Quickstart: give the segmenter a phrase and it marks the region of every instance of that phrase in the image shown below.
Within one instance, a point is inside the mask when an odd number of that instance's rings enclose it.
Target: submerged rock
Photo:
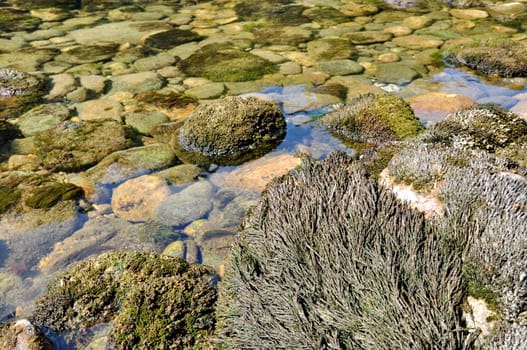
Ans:
[[[482,73],[489,75],[496,74],[502,77],[527,77],[527,46],[523,43],[511,40],[499,40],[497,41],[490,41],[474,43],[461,46],[454,49],[445,57],[445,62],[456,65],[463,65]]]
[[[41,22],[40,18],[31,16],[29,12],[23,10],[12,8],[0,8],[0,31],[5,32],[29,31],[36,28]]]
[[[35,136],[35,142],[36,152],[44,167],[52,171],[78,171],[93,165],[111,153],[125,148],[129,145],[129,141],[126,137],[124,126],[113,120],[95,120],[76,123],[68,121],[62,123],[57,126],[41,132]]]
[[[264,154],[274,147],[284,138],[286,125],[285,120],[280,110],[271,103],[252,97],[245,98],[239,97],[230,97],[210,103],[198,106],[192,114],[186,118],[180,130],[174,134],[173,143],[180,146],[185,151],[195,153],[197,157],[202,156],[214,162],[225,164],[231,164],[238,163],[251,158],[256,154]]]
[[[130,252],[115,252],[101,255],[82,262],[56,278],[48,287],[48,293],[38,300],[34,318],[39,323],[56,331],[86,327],[114,320],[110,335],[110,342],[114,349],[119,350],[130,349],[130,343],[142,348],[162,348],[193,349],[206,344],[215,327],[214,307],[216,299],[216,289],[212,282],[213,273],[209,267],[188,264],[183,259],[152,253]]]
[[[401,140],[415,136],[425,129],[415,116],[410,106],[402,99],[393,95],[386,95],[364,94],[349,101],[346,106],[337,109],[321,118],[321,122],[333,132],[338,135],[353,142],[367,142],[380,143],[395,140]]]
[[[182,44],[194,41],[199,41],[202,37],[198,34],[194,32],[189,30],[175,29],[165,31],[161,32],[150,35],[144,39],[144,45],[157,49],[166,50]]]
[[[221,82],[234,82],[254,80],[261,78],[265,74],[274,72],[276,68],[271,62],[263,58],[235,48],[215,45],[209,45],[178,63],[178,67],[188,75],[193,76],[205,77],[212,81]]]

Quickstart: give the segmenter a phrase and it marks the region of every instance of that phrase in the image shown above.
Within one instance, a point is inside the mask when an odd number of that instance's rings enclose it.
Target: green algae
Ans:
[[[227,48],[223,45],[209,45],[178,63],[178,67],[187,74],[191,76],[205,77],[212,81],[219,82],[238,82],[255,80],[261,78],[266,74],[275,72],[277,70],[276,66],[267,60],[243,51],[233,48]]]
[[[6,211],[11,207],[15,205],[20,200],[21,196],[21,191],[17,190],[16,188],[12,188],[4,186],[0,186],[0,214],[4,213]]]
[[[37,189],[31,196],[26,199],[25,204],[30,207],[36,209],[44,209],[52,207],[60,201],[70,200],[79,198],[84,195],[84,191],[79,187],[69,183],[59,184],[61,183],[55,183],[57,184],[47,185]]]
[[[11,8],[0,8],[0,31],[7,32],[22,31],[31,30],[37,27],[41,22],[40,18],[31,16],[29,12],[22,10]]]
[[[385,94],[381,95],[369,94],[363,94],[349,101],[345,106],[330,113],[321,118],[321,123],[338,136],[340,136],[352,142],[369,143],[382,143],[387,141],[402,140],[416,136],[424,130],[424,127],[415,116],[410,106],[402,99],[393,95]]]

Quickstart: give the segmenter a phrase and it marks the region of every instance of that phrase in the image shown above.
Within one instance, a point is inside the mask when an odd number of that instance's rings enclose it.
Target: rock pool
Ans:
[[[35,299],[42,294],[51,278],[80,260],[106,252],[125,249],[158,252],[213,266],[221,276],[224,259],[245,212],[258,200],[267,183],[299,165],[304,154],[321,160],[337,149],[356,156],[358,149],[331,134],[318,118],[362,94],[390,93],[405,99],[424,126],[430,126],[459,109],[479,103],[495,103],[527,119],[527,78],[482,74],[463,66],[446,65],[442,59],[453,50],[488,40],[512,40],[527,46],[527,2],[486,2],[470,7],[451,8],[439,2],[319,0],[242,1],[234,0],[190,1],[76,1],[23,1],[9,0],[0,2],[0,290],[0,319],[6,321],[32,314]],[[277,104],[285,119],[287,131],[280,143],[239,165],[220,165],[211,161],[189,161],[173,147],[173,136],[196,107],[229,96],[252,96]]]

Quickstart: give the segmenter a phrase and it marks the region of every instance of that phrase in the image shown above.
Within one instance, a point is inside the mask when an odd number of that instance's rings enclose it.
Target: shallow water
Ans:
[[[434,54],[439,47],[408,48],[396,45],[391,41],[355,44],[356,53],[349,55],[367,69],[360,73],[332,74],[318,71],[310,57],[296,54],[309,52],[310,43],[322,38],[345,38],[350,28],[359,27],[359,31],[381,32],[385,28],[401,25],[408,16],[429,16],[432,22],[411,30],[414,34],[433,34],[446,41],[480,36],[493,26],[507,27],[499,34],[525,40],[527,24],[495,21],[492,17],[472,20],[451,17],[448,10],[436,5],[431,9],[415,8],[397,11],[385,8],[373,13],[357,13],[344,20],[332,21],[332,17],[291,24],[289,35],[296,27],[312,32],[313,36],[298,43],[263,43],[255,38],[249,28],[266,26],[254,19],[241,19],[234,10],[236,2],[209,2],[173,8],[170,1],[158,1],[159,6],[114,8],[110,11],[72,12],[66,20],[44,20],[38,29],[2,34],[3,44],[13,47],[0,54],[0,68],[15,67],[55,78],[55,95],[48,95],[47,103],[60,101],[73,110],[81,103],[102,98],[118,102],[122,118],[135,109],[134,91],[118,88],[115,79],[110,90],[107,83],[113,78],[135,72],[163,72],[166,83],[150,90],[196,94],[206,99],[236,94],[251,94],[276,102],[284,113],[287,123],[287,135],[275,150],[256,160],[237,166],[218,166],[213,164],[201,170],[197,179],[189,183],[167,187],[171,195],[183,194],[186,189],[198,188],[197,184],[207,183],[203,200],[192,205],[205,205],[204,214],[190,213],[191,218],[177,225],[154,219],[134,221],[121,218],[112,209],[112,196],[119,185],[141,175],[159,172],[151,169],[142,169],[123,176],[118,167],[106,176],[117,180],[97,184],[85,202],[83,210],[69,210],[65,218],[59,215],[60,206],[49,214],[6,213],[2,217],[0,227],[0,285],[3,297],[0,301],[0,320],[31,314],[34,300],[44,291],[47,280],[77,261],[104,251],[123,249],[141,249],[161,251],[175,241],[183,241],[185,246],[183,255],[188,261],[208,263],[221,270],[222,259],[244,211],[258,199],[261,182],[269,181],[273,174],[279,175],[296,164],[292,159],[300,152],[321,160],[335,149],[355,153],[320,125],[316,118],[346,101],[315,92],[314,88],[332,81],[348,83],[348,99],[362,92],[385,90],[406,98],[437,91],[466,96],[478,103],[496,103],[527,118],[527,81],[520,79],[490,79],[461,68],[435,66],[425,58],[422,64],[415,59],[421,53]],[[148,21],[150,27],[170,25],[175,28],[192,29],[200,34],[199,44],[227,41],[234,42],[246,51],[265,50],[267,56],[278,55],[279,72],[267,75],[250,84],[226,83],[221,87],[171,69],[177,65],[177,59],[166,63],[150,62],[152,69],[139,68],[143,54],[129,53],[132,58],[106,59],[90,63],[81,63],[78,58],[66,62],[49,58],[38,62],[16,60],[32,54],[21,53],[27,47],[61,49],[98,42],[91,29],[110,23]],[[417,74],[401,82],[383,81],[373,66],[381,65],[380,56],[388,53],[398,55],[401,66],[416,67]],[[416,114],[426,126],[446,117],[445,106],[438,105],[433,108],[415,110]],[[105,87],[96,93],[97,83],[84,97],[80,81],[82,76],[103,77]],[[165,53],[182,58],[196,47],[190,42],[167,49],[155,50],[155,54]],[[315,9],[326,5],[338,9],[349,8],[350,1],[334,1],[295,1]],[[127,33],[128,38],[114,38],[124,52],[129,47],[140,47],[140,40]],[[210,238],[204,238],[204,234],[215,230],[229,231],[231,235]],[[64,181],[72,181],[76,174],[63,174]],[[107,34],[100,32],[105,41],[113,39]],[[280,25],[285,27],[290,19],[281,19]],[[7,157],[1,169],[8,172]],[[16,152],[3,150],[10,157]],[[191,192],[185,198],[195,200]],[[205,94],[198,87],[207,87]],[[215,93],[218,87],[224,90]]]

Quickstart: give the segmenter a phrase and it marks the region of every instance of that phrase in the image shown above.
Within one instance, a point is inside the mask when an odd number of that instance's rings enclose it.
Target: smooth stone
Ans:
[[[44,22],[55,22],[64,20],[70,17],[71,14],[64,10],[59,8],[53,7],[42,8],[32,9],[30,12],[32,16],[40,18]]]
[[[103,159],[95,166],[86,171],[87,176],[101,184],[112,184],[121,182],[130,178],[138,176],[171,166],[177,161],[175,154],[169,145],[158,143],[144,146],[135,147],[120,151],[115,152],[107,156]]]
[[[404,36],[393,38],[392,41],[395,45],[406,48],[419,50],[423,49],[432,48],[436,48],[442,45],[444,41],[436,37],[428,35],[407,35],[409,36]]]
[[[385,63],[389,63],[398,62],[400,59],[399,55],[398,55],[394,53],[386,53],[378,56],[377,59],[380,62]]]
[[[197,86],[186,90],[184,94],[194,97],[198,99],[210,99],[217,98],[223,95],[224,91],[225,91],[225,87],[224,83],[218,82],[209,82],[202,85]]]
[[[202,171],[202,169],[197,166],[193,164],[180,164],[157,172],[153,175],[164,179],[173,185],[180,185],[189,183],[195,180]]]
[[[169,122],[168,116],[163,113],[159,112],[151,111],[146,111],[142,112],[136,112],[130,113],[125,115],[125,123],[131,126],[135,129],[142,134],[148,135],[153,127],[157,125]]]
[[[22,48],[20,50],[0,55],[0,67],[7,67],[15,69],[26,72],[34,72],[39,71],[39,67],[44,63],[53,59],[53,57],[57,54],[56,50],[46,49]]]
[[[396,62],[394,63],[382,63],[378,65],[377,70],[375,74],[376,79],[382,82],[387,83],[391,83],[400,85],[409,83],[421,75],[416,71],[407,65],[403,62]]]
[[[103,92],[105,88],[107,79],[103,76],[99,75],[81,75],[79,78],[80,84],[85,88],[98,94]]]
[[[212,208],[212,203],[211,199],[212,193],[212,187],[210,183],[202,180],[191,185],[181,191],[170,196],[157,207],[157,220],[162,223],[170,226],[179,227],[185,226],[191,222],[204,217]]]
[[[12,140],[9,144],[8,150],[12,154],[29,155],[34,154],[37,150],[35,143],[35,138],[33,137],[24,137],[26,138],[16,139]]]
[[[270,87],[276,85],[276,83],[268,81],[250,81],[246,82],[226,82],[225,85],[228,91],[227,92],[228,95],[234,95],[232,96],[239,95],[259,91]]]
[[[41,67],[42,72],[48,75],[52,75],[59,74],[63,73],[73,66],[72,65],[64,62],[54,61],[51,61],[44,63]]]
[[[26,155],[16,154],[10,156],[8,160],[8,169],[12,171],[15,170],[30,172],[38,170],[40,166],[40,162],[37,156],[32,154]]]
[[[364,71],[364,67],[354,61],[350,60],[337,60],[333,61],[318,62],[313,65],[313,68],[327,74],[334,76],[355,74],[359,74]]]
[[[122,104],[116,101],[107,99],[96,99],[78,103],[75,106],[78,116],[82,120],[109,119],[113,119],[117,121],[121,122],[121,116],[123,109]]]
[[[89,97],[89,93],[88,90],[83,87],[78,87],[78,88],[67,94],[66,97],[69,101],[78,103],[86,101]]]
[[[383,29],[383,31],[389,33],[393,34],[394,37],[404,36],[408,35],[412,33],[412,29],[409,28],[401,25],[393,25],[395,26],[390,26]]]
[[[382,31],[362,31],[360,32],[350,33],[345,36],[348,39],[355,45],[360,45],[378,43],[382,43],[391,40],[393,36],[391,33]]]
[[[189,57],[194,53],[200,49],[200,45],[196,42],[191,42],[180,45],[179,45],[165,52],[167,53],[167,54],[178,57],[183,60]]]
[[[298,63],[294,62],[288,62],[281,64],[279,67],[279,72],[282,74],[287,75],[291,75],[298,74],[302,73],[302,68]]]
[[[19,119],[18,126],[20,130],[25,137],[31,136],[59,124],[69,118],[70,110],[64,105],[60,103],[53,103],[51,104],[43,104],[38,106],[23,114]]]
[[[175,257],[179,257],[183,259],[185,259],[186,251],[186,243],[183,241],[175,241],[166,246],[162,253],[162,254],[171,256]]]
[[[407,27],[412,30],[421,29],[421,28],[429,26],[433,21],[430,17],[424,16],[412,16],[405,18],[401,23],[401,25]]]
[[[266,185],[273,179],[283,175],[301,164],[301,159],[292,155],[281,154],[283,155],[270,156],[265,157],[246,163],[232,171],[227,175],[224,181],[224,185],[239,188],[244,188],[259,193],[264,190]]]
[[[117,44],[107,43],[98,45],[76,46],[62,50],[61,54],[57,55],[55,58],[56,61],[59,61],[72,64],[80,64],[93,63],[110,60],[115,54],[117,49]]]
[[[123,91],[135,93],[157,90],[164,86],[164,81],[162,77],[158,74],[154,72],[147,71],[145,72],[141,72],[111,77],[112,85],[110,93],[115,93],[119,91]]]
[[[481,19],[485,18],[489,16],[488,12],[484,11],[485,10],[469,9],[452,9],[451,8],[450,13],[453,17],[461,19],[469,19],[467,20]]]
[[[527,120],[527,99],[522,99],[524,100],[521,100],[510,109],[513,113],[515,113],[519,116],[526,120]]]
[[[150,56],[136,60],[132,65],[135,70],[140,71],[149,71],[159,69],[165,67],[170,66],[176,62],[175,57],[169,54],[163,53],[154,56]]]
[[[228,255],[235,240],[235,233],[227,230],[212,230],[205,232],[200,241],[200,247],[202,255],[202,263],[213,267],[218,270]]]
[[[34,31],[30,33],[24,33],[22,36],[23,39],[29,42],[34,41],[42,40],[46,40],[55,37],[62,37],[65,33],[62,31],[55,28],[51,28],[47,29],[42,29]]]
[[[75,79],[72,74],[67,73],[64,73],[51,76],[52,87],[48,94],[45,97],[48,99],[53,99],[61,97],[65,97],[68,93],[76,89],[77,85]]]
[[[267,60],[273,63],[278,64],[287,61],[287,58],[275,52],[269,50],[261,49],[254,49],[250,51],[250,53],[256,56],[258,56]]]
[[[498,13],[501,14],[511,15],[520,14],[526,11],[527,9],[526,5],[524,3],[518,2],[508,2],[510,3],[506,3],[491,5],[489,8],[493,11]]]
[[[115,22],[87,27],[88,28],[77,29],[69,31],[68,36],[72,38],[77,42],[84,45],[94,44],[98,42],[111,42],[119,44],[127,43],[134,44],[141,44],[143,39],[149,35],[160,31],[172,29],[168,24],[151,21],[124,21],[122,22]]]
[[[296,51],[287,51],[281,53],[284,57],[301,65],[304,66],[310,67],[314,65],[317,61],[314,57],[310,56],[308,53]]]
[[[127,220],[136,222],[154,220],[156,217],[157,206],[171,195],[171,191],[166,181],[156,176],[150,175],[145,175],[137,178],[131,179],[118,186],[113,192],[111,203],[113,212],[117,215]]]
[[[343,37],[349,33],[361,31],[363,29],[363,25],[355,22],[346,22],[329,28],[325,28],[320,30],[318,34],[321,38],[338,37]]]

